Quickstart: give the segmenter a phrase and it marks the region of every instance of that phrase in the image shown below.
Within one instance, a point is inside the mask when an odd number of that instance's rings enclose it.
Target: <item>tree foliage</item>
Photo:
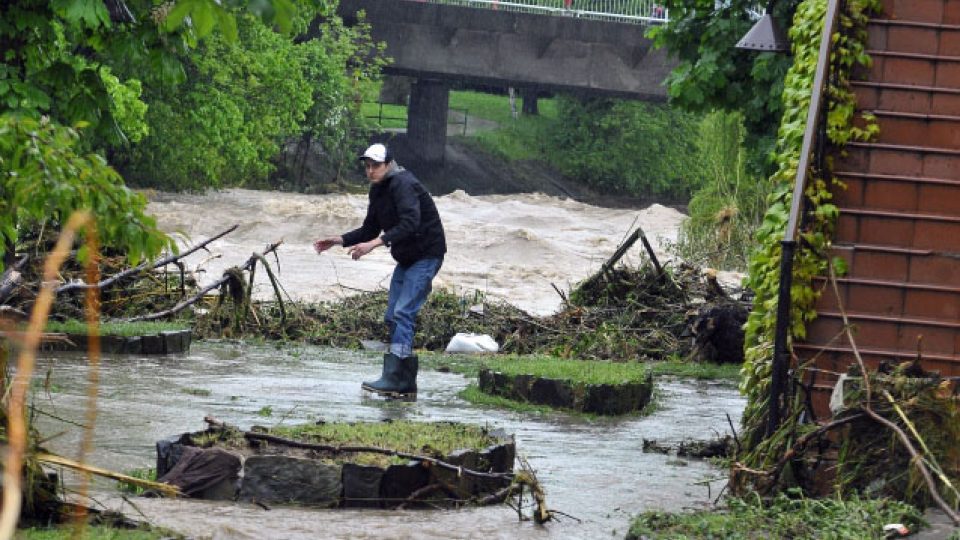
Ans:
[[[313,85],[322,80],[335,80],[344,89],[362,83],[371,72],[379,73],[379,64],[372,61],[370,70],[346,69],[349,58],[356,62],[371,44],[358,32],[306,41],[295,40],[318,15],[335,22],[336,0],[171,0],[24,0],[0,3],[0,113],[8,134],[2,177],[5,205],[24,200],[49,209],[47,219],[62,219],[71,205],[92,205],[103,228],[125,232],[104,237],[115,240],[135,258],[151,255],[170,241],[145,217],[118,174],[90,151],[100,151],[144,177],[166,179],[165,188],[217,186],[224,179],[235,182],[266,177],[284,138],[336,124],[349,116],[353,95],[344,90],[328,115],[316,111],[307,127],[302,126],[307,111],[321,107]],[[60,141],[57,155],[82,156],[57,158],[74,169],[44,168],[44,182],[29,187],[18,178],[18,167],[30,167],[16,160],[36,151],[28,146],[39,135],[21,135],[49,129],[48,139]],[[27,209],[7,212],[3,238],[8,256],[19,231],[42,217]],[[129,203],[129,213],[112,212],[103,200]],[[84,181],[102,191],[102,196],[80,195]]]
[[[169,189],[201,189],[241,184],[245,181],[265,178],[270,171],[270,160],[280,151],[279,140],[298,134],[301,121],[312,100],[310,85],[303,72],[302,55],[291,39],[275,33],[250,15],[237,17],[239,39],[231,42],[223,35],[211,36],[187,55],[183,62],[188,74],[187,81],[175,87],[158,85],[150,88],[145,97],[150,109],[146,116],[151,132],[141,143],[128,149],[117,148],[113,155],[126,178],[134,184]]]
[[[663,47],[679,60],[679,65],[667,78],[668,91],[671,103],[687,110],[706,113],[716,109],[741,112],[748,131],[747,146],[753,150],[754,169],[759,171],[768,151],[772,149],[783,108],[781,101],[784,77],[792,62],[789,55],[738,50],[735,45],[754,23],[752,14],[762,6],[754,0],[732,0],[721,2],[710,0],[664,0],[671,16],[669,23],[651,29],[650,34],[657,47]],[[785,0],[775,3],[773,16],[786,32],[799,0]]]
[[[550,142],[555,165],[565,175],[601,189],[637,196],[657,196],[681,199],[687,197],[702,184],[702,170],[697,157],[698,119],[693,115],[658,104],[608,99],[579,100],[572,98],[562,98],[559,105],[559,116],[564,121],[551,131]]]
[[[92,210],[97,219],[99,237],[104,244],[124,246],[130,263],[135,264],[142,258],[155,254],[165,247],[173,248],[173,244],[157,227],[154,219],[145,213],[146,199],[125,187],[121,177],[97,154],[78,153],[78,130],[60,126],[46,118],[38,120],[5,114],[0,117],[0,209],[0,259],[8,258],[9,250],[16,244],[22,229],[39,224],[58,225],[65,222],[72,212],[80,208]]]

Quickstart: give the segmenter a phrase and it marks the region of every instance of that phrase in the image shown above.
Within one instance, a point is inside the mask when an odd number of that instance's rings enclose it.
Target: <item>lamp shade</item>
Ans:
[[[753,50],[776,52],[786,52],[790,50],[790,45],[788,40],[769,12],[762,16],[741,40],[737,43],[736,48],[740,49]]]

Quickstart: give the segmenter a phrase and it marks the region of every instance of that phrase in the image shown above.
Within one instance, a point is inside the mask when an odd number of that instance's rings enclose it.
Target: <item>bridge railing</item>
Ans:
[[[670,20],[667,8],[656,0],[510,0],[506,1],[494,0],[411,0],[414,1],[492,9],[515,12],[535,13],[639,24],[661,24]]]

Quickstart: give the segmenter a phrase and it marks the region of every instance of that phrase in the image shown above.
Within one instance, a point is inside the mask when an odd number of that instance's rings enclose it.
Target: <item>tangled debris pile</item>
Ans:
[[[955,523],[960,523],[956,510],[960,504],[960,455],[956,443],[960,436],[960,412],[957,380],[922,370],[918,361],[906,362],[895,366],[883,365],[863,377],[863,368],[855,364],[837,390],[834,417],[824,424],[801,423],[795,414],[762,443],[738,458],[732,469],[731,484],[735,493],[757,492],[769,494],[795,487],[814,495],[837,494],[842,495],[856,494],[907,501],[921,508],[935,504]],[[743,462],[762,462],[762,468],[747,468]]]
[[[719,336],[735,342],[722,345],[722,350],[739,351],[742,347],[742,332],[738,329],[748,309],[742,302],[712,294],[699,270],[683,264],[659,274],[650,266],[635,268],[621,266],[590,277],[565,296],[564,307],[554,315],[538,318],[507,303],[487,300],[479,293],[465,297],[448,290],[437,290],[430,298],[420,314],[415,342],[416,348],[441,351],[457,332],[466,332],[491,335],[499,344],[502,352],[519,354],[546,353],[567,358],[622,360],[661,359],[674,354],[716,361],[739,361],[743,356],[723,359],[716,354],[704,356],[703,351],[718,349],[713,343]],[[358,294],[339,301],[293,308],[286,324],[278,325],[276,304],[268,302],[256,304],[257,321],[247,320],[244,331],[306,340],[319,345],[353,348],[368,340],[383,341],[388,339],[387,328],[382,319],[387,301],[386,291]],[[235,324],[232,314],[220,311],[198,319],[196,328],[200,335],[217,336]],[[730,320],[736,326],[720,336],[721,322],[703,322],[715,316],[718,305],[738,315]]]
[[[491,335],[500,345],[500,351],[517,354],[544,353],[567,358],[621,360],[661,359],[675,354],[715,362],[738,362],[742,360],[742,323],[749,307],[743,301],[730,298],[713,280],[698,269],[682,263],[666,268],[651,253],[646,263],[636,268],[616,264],[630,245],[628,239],[599,271],[568,292],[556,291],[564,300],[562,309],[549,317],[535,317],[505,302],[489,301],[480,291],[464,296],[448,290],[436,291],[421,312],[415,347],[441,351],[456,333],[468,332]],[[254,254],[244,265],[232,268],[214,284],[197,291],[196,282],[183,272],[179,260],[185,253],[125,271],[120,253],[101,256],[101,272],[109,277],[100,281],[101,314],[104,319],[139,320],[187,318],[199,337],[261,336],[270,339],[300,339],[321,345],[354,348],[369,340],[384,341],[389,337],[382,318],[387,302],[387,291],[360,293],[338,301],[308,305],[285,302],[266,256],[280,244],[271,244],[263,254]],[[76,262],[63,270],[52,319],[82,319],[84,295],[75,293],[90,287],[83,282],[82,268]],[[39,262],[30,261],[19,276],[18,285],[0,301],[14,312],[27,313],[39,281]],[[250,284],[259,265],[272,279],[276,296],[274,301],[252,301]],[[229,233],[232,228],[187,250],[195,251],[216,238]],[[180,271],[169,272],[170,265],[180,265]],[[47,244],[35,238],[38,250]],[[642,238],[641,231],[630,238]]]

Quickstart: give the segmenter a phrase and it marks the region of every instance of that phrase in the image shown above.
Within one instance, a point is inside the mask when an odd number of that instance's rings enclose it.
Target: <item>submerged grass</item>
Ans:
[[[471,384],[456,394],[460,398],[475,405],[503,409],[525,414],[539,415],[554,414],[560,412],[589,421],[607,417],[597,414],[570,409],[554,407],[513,400],[500,396],[493,395],[482,392],[477,384]],[[619,416],[619,418],[632,415],[646,416],[655,412],[660,408],[660,392],[655,388],[650,402],[641,410]]]
[[[189,325],[183,323],[171,322],[148,321],[144,322],[121,323],[111,322],[101,323],[99,327],[99,335],[108,335],[129,337],[133,336],[154,335],[164,331],[176,331],[189,329]],[[72,334],[87,334],[88,330],[86,322],[77,320],[69,320],[65,321],[47,321],[46,332]]]
[[[637,517],[630,529],[627,539],[652,538],[664,540],[698,538],[721,538],[729,540],[751,540],[763,538],[825,538],[851,540],[871,540],[885,537],[882,526],[889,523],[902,523],[915,531],[921,520],[921,512],[909,504],[889,499],[870,499],[857,497],[814,499],[802,497],[795,492],[789,494],[781,493],[771,501],[730,499],[726,508],[716,511],[701,511],[686,513],[647,512]]]
[[[475,405],[504,409],[522,413],[543,415],[555,412],[559,409],[545,405],[541,405],[517,401],[506,398],[485,393],[480,390],[478,384],[471,384],[456,394],[462,399]],[[596,416],[588,413],[570,410],[563,411],[579,416],[590,417]]]

